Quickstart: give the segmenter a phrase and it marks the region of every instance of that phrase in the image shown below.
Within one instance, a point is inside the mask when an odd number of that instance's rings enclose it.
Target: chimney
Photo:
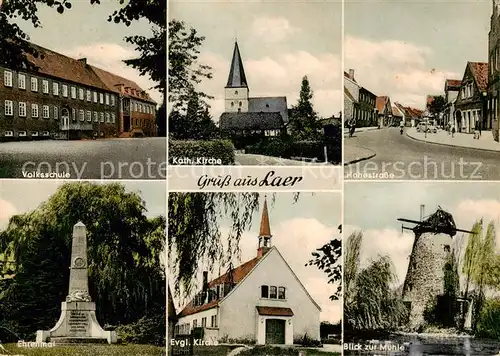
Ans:
[[[81,62],[85,65],[87,65],[87,58],[80,58],[82,59],[79,59],[77,60]]]
[[[420,221],[423,221],[425,214],[425,205],[421,204],[423,205],[420,205]]]
[[[354,80],[354,75],[355,73],[354,69],[349,69],[349,78],[353,80]]]

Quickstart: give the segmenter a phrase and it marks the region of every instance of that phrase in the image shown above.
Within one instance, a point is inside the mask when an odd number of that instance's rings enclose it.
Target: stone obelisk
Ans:
[[[110,343],[117,343],[116,331],[105,331],[98,323],[95,312],[96,307],[89,294],[88,283],[87,247],[86,230],[85,225],[80,222],[74,226],[73,231],[70,272],[69,291],[66,301],[61,303],[61,315],[58,322],[51,330],[46,331],[38,330],[36,342],[44,342],[48,339],[60,341],[88,340],[105,339]]]

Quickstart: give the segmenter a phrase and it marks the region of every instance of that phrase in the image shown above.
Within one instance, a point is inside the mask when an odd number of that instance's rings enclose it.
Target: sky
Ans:
[[[9,220],[13,215],[25,213],[33,210],[55,193],[59,186],[68,181],[50,180],[0,180],[0,230],[6,228]],[[166,216],[166,187],[164,182],[158,181],[123,181],[119,183],[124,185],[127,191],[134,192],[138,192],[144,201],[147,209],[146,215],[152,217],[160,215]],[[100,184],[100,181],[96,181],[95,184]]]
[[[206,37],[200,51],[199,62],[213,67],[213,79],[205,82],[198,88],[216,98],[211,103],[211,113],[216,122],[224,109],[224,87],[227,82],[235,39],[237,39],[249,87],[250,97],[265,96],[286,96],[289,107],[296,104],[303,76],[307,75],[314,93],[313,104],[320,116],[329,117],[341,111],[341,1],[316,1],[270,0],[248,2],[223,0],[219,1],[208,1],[170,0],[169,18],[183,21],[198,31],[199,35]]]
[[[76,59],[81,58],[87,58],[90,64],[134,81],[142,88],[147,91],[157,103],[161,103],[162,99],[161,94],[157,91],[149,89],[155,85],[147,76],[140,76],[138,71],[125,65],[122,61],[131,58],[136,58],[138,55],[133,46],[124,41],[125,36],[142,35],[149,36],[151,32],[149,23],[143,20],[133,23],[130,27],[112,22],[107,21],[108,16],[120,7],[119,0],[102,0],[100,5],[90,5],[90,0],[72,0],[72,8],[60,15],[55,9],[51,9],[44,5],[39,5],[38,15],[42,24],[42,28],[34,28],[31,23],[18,19],[16,21],[24,32],[29,35],[32,42],[39,45]]]
[[[412,231],[401,231],[401,224],[396,218],[404,218],[416,220],[420,220],[420,205],[425,204],[425,217],[435,212],[439,206],[446,211],[452,214],[457,228],[470,231],[475,221],[483,218],[486,224],[493,220],[496,224],[497,237],[496,235],[497,248],[500,247],[500,191],[497,183],[481,182],[392,182],[355,183],[346,182],[344,194],[347,198],[344,204],[344,240],[354,231],[363,230],[363,240],[361,250],[361,257],[362,265],[366,266],[370,260],[386,254],[392,258],[400,284],[404,282],[414,237]],[[460,239],[461,233],[457,233],[454,239],[457,245],[465,246],[466,239]],[[414,226],[406,223],[405,226]]]
[[[341,193],[301,193],[298,202],[293,204],[293,193],[276,193],[274,205],[269,195],[268,204],[269,218],[272,237],[271,244],[277,248],[313,298],[322,307],[321,321],[338,322],[341,317],[341,303],[329,300],[329,296],[336,292],[336,286],[327,283],[328,279],[325,273],[312,266],[306,267],[305,265],[311,258],[311,252],[339,236],[338,227],[341,222]],[[262,194],[259,211],[254,213],[250,230],[243,234],[240,245],[242,253],[241,260],[232,262],[236,266],[255,257],[257,252],[261,210],[264,199]],[[230,221],[221,221],[221,233],[229,232]],[[214,275],[210,275],[209,280],[218,277],[218,271]],[[183,305],[187,304],[188,300],[184,300],[179,304]],[[201,270],[198,280],[202,280]]]
[[[421,0],[417,1],[403,0],[345,0],[345,49],[344,58],[346,71],[350,68],[354,69],[357,82],[377,95],[389,95],[392,101],[422,109],[425,107],[426,95],[444,94],[445,79],[462,79],[467,61],[488,62],[488,36],[492,6],[492,0]]]

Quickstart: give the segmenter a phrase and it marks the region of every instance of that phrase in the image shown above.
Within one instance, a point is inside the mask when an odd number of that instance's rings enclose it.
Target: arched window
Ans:
[[[240,108],[242,106],[242,102],[240,100],[239,104]]]
[[[238,95],[238,91],[236,89],[235,94],[236,95]]]
[[[234,102],[231,102],[231,107],[234,107]]]

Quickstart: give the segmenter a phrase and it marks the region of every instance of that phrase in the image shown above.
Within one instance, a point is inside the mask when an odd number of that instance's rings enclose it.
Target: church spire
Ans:
[[[267,196],[264,199],[264,204],[261,218],[259,236],[258,235],[259,243],[257,257],[261,257],[268,252],[271,247],[271,236],[269,218],[267,203]]]
[[[264,203],[261,220],[259,237],[266,237],[270,238],[271,237],[268,211],[267,202],[267,197],[264,198]]]
[[[237,41],[235,43],[232,60],[231,64],[230,71],[227,83],[226,88],[248,88],[247,82],[242,61]]]

